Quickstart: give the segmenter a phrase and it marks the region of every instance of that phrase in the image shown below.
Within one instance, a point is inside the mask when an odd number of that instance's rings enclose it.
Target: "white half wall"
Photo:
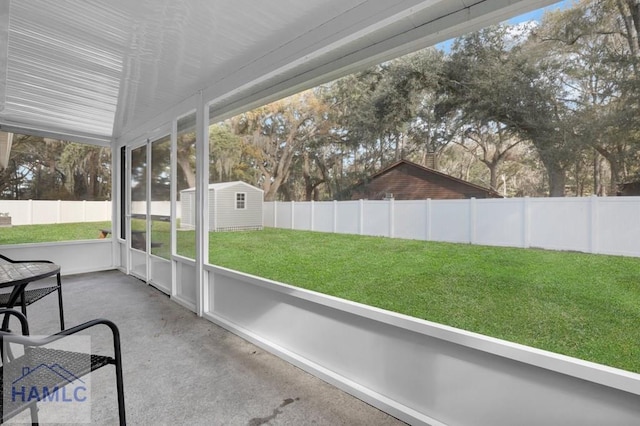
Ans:
[[[205,317],[334,385],[410,424],[495,426],[528,425],[637,425],[640,418],[640,375],[448,327],[220,268],[206,266],[209,273],[209,309]]]
[[[94,240],[85,240],[45,243],[29,244],[2,245],[1,254],[16,260],[49,260],[61,266],[61,275],[68,275],[114,269],[115,267],[113,256],[114,251],[111,239],[98,239]]]

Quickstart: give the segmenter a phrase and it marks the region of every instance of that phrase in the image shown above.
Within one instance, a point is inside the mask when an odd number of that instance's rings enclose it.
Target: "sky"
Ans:
[[[564,0],[560,2],[540,9],[538,9],[533,11],[513,18],[507,21],[511,24],[515,24],[528,21],[535,21],[540,22],[541,19],[544,12],[548,10],[566,9],[572,6],[572,0]]]
[[[517,16],[506,21],[513,25],[529,21],[540,22],[545,11],[562,9],[566,9],[571,7],[573,0],[564,0],[546,7],[535,10],[522,15]],[[435,47],[445,51],[449,51],[454,40],[448,40],[438,44]]]

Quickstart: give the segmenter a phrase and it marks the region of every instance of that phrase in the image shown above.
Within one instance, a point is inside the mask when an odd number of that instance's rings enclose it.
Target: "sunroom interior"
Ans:
[[[638,415],[640,386],[635,376],[614,372],[527,349],[305,291],[208,264],[209,124],[370,66],[541,7],[553,4],[556,0],[312,0],[240,1],[176,0],[32,1],[8,0],[0,3],[0,130],[106,146],[112,153],[112,239],[3,247],[3,253],[16,258],[48,258],[61,265],[65,275],[117,270],[151,285],[196,316],[203,317],[395,417],[411,424],[514,424],[524,416],[535,425],[542,405],[561,420],[578,414],[588,423],[605,417],[626,420]],[[177,215],[176,154],[180,140],[188,133],[196,136],[195,230],[192,257],[179,252],[175,241],[181,237]],[[151,173],[166,173],[169,209],[156,212],[151,188]],[[151,232],[160,222],[170,227],[171,238],[161,256],[151,237],[140,242],[135,234]],[[508,400],[497,413],[493,403]]]

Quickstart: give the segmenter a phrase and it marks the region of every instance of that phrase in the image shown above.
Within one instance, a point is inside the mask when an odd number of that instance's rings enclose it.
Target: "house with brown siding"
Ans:
[[[498,198],[502,198],[496,191],[482,187],[406,160],[401,160],[376,173],[353,189],[351,199],[367,199],[376,200],[388,198],[393,198],[397,200],[438,199]]]

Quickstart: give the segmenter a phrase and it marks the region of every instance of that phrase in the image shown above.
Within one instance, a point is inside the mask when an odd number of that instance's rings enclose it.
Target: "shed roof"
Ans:
[[[495,190],[478,185],[472,183],[438,171],[418,164],[407,160],[402,159],[392,164],[369,177],[368,180],[372,180],[393,170],[403,165],[405,165],[419,169],[425,172],[439,176],[447,180],[475,189],[486,192],[492,196],[498,198],[502,198],[502,196]],[[365,183],[362,181],[361,185]]]
[[[86,0],[3,0],[0,4],[0,130],[16,130],[71,140],[107,144],[118,138],[133,134],[164,113],[200,93],[204,102],[213,101],[216,118],[302,90],[384,60],[440,42],[463,33],[556,2],[552,0],[307,0]]]
[[[221,190],[239,185],[244,186],[249,189],[256,191],[263,192],[262,189],[254,186],[242,181],[232,181],[230,182],[225,182],[213,183],[209,184],[208,189],[216,191]],[[185,189],[180,192],[195,192],[195,187]]]

